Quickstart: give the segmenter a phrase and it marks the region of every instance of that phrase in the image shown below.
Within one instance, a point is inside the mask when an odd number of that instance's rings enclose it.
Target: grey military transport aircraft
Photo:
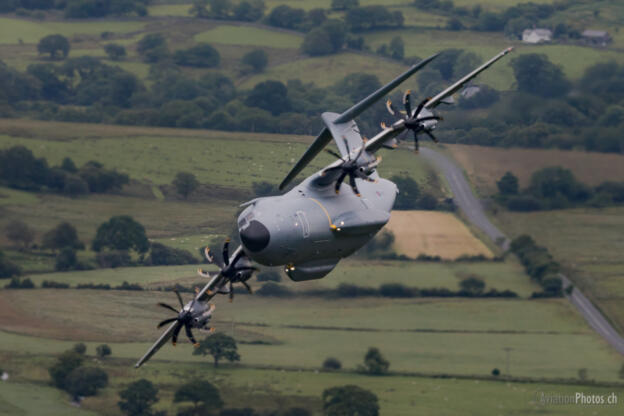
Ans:
[[[239,283],[252,292],[247,283],[256,269],[251,262],[267,266],[284,266],[286,274],[295,282],[322,278],[333,270],[341,259],[350,255],[367,243],[388,222],[398,189],[394,183],[380,177],[376,169],[382,158],[373,156],[380,148],[395,148],[401,135],[411,131],[417,152],[419,135],[424,134],[437,143],[433,132],[441,118],[432,112],[439,104],[452,104],[452,96],[476,76],[512,50],[507,48],[432,98],[426,98],[413,108],[409,89],[403,96],[404,111],[398,111],[390,101],[386,102],[387,110],[398,120],[389,126],[382,124],[382,130],[370,140],[363,138],[354,119],[404,81],[438,56],[433,55],[412,66],[402,74],[341,114],[326,112],[321,115],[325,127],[278,187],[283,190],[333,138],[340,154],[327,149],[337,160],[311,176],[283,195],[257,198],[242,205],[244,209],[238,218],[238,228],[242,245],[229,254],[229,239],[224,243],[221,258],[212,255],[209,249],[204,250],[206,259],[220,269],[217,274],[199,270],[199,274],[209,280],[202,290],[198,290],[191,301],[184,303],[177,291],[180,310],[164,303],[158,305],[175,312],[174,316],[159,323],[158,328],[169,324],[166,330],[134,367],[140,367],[171,338],[174,346],[182,327],[191,342],[198,346],[191,329],[213,332],[208,324],[215,308],[209,301],[217,294],[228,294],[231,300],[234,294],[233,285]]]

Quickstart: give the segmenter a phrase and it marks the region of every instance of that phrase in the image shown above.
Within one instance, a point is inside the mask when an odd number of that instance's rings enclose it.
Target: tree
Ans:
[[[197,263],[197,259],[187,250],[169,247],[160,243],[154,242],[151,245],[149,261],[150,265],[176,265],[193,264]]]
[[[542,54],[523,54],[513,59],[511,63],[518,86],[518,90],[544,97],[558,97],[566,94],[570,88],[570,83],[565,76],[561,68],[550,62],[547,56]]]
[[[359,0],[332,0],[331,6],[332,10],[347,10],[354,7],[358,7],[359,5]]]
[[[87,348],[85,344],[83,343],[78,343],[73,346],[72,350],[77,353],[83,355],[86,353]]]
[[[333,53],[334,51],[331,44],[329,34],[321,28],[315,28],[308,32],[305,36],[301,48],[303,52],[311,56],[318,56],[327,55]]]
[[[81,250],[85,248],[84,244],[78,239],[76,228],[67,222],[60,223],[54,228],[43,235],[42,242],[42,247],[45,248],[55,250],[59,250],[66,248]]]
[[[210,10],[210,17],[218,19],[227,19],[232,9],[232,2],[229,0],[209,0]]]
[[[209,18],[210,14],[208,10],[208,0],[193,0],[191,8],[189,9],[189,13],[194,16],[198,18]]]
[[[528,190],[535,197],[539,199],[553,199],[560,195],[569,201],[573,202],[586,200],[589,196],[588,190],[576,180],[573,174],[570,170],[557,166],[552,166],[538,170],[532,174]]]
[[[193,410],[188,414],[198,415],[205,414],[214,410],[220,409],[224,404],[217,388],[210,382],[202,380],[194,380],[182,385],[175,393],[173,403],[189,402],[193,402]]]
[[[201,43],[188,49],[175,51],[174,60],[177,65],[184,66],[204,68],[217,67],[220,63],[220,53],[213,47],[206,43]]]
[[[381,83],[376,75],[366,73],[356,72],[348,75],[334,85],[335,93],[348,98],[353,102],[359,102],[364,98],[372,91],[376,90],[381,87]]]
[[[70,50],[70,44],[67,38],[59,34],[55,34],[46,36],[40,40],[37,46],[37,49],[40,55],[45,54],[49,54],[51,59],[62,59],[67,57]]]
[[[6,237],[11,241],[17,244],[20,244],[22,249],[25,250],[29,248],[33,241],[35,236],[34,230],[25,223],[20,220],[14,220],[5,226]]]
[[[2,251],[0,251],[0,279],[6,278],[10,278],[15,276],[19,276],[21,273],[21,269],[16,265],[12,262],[7,259]]]
[[[222,333],[216,333],[216,334],[206,337],[194,351],[193,355],[211,355],[214,360],[214,367],[217,367],[220,360],[222,359],[226,359],[231,362],[240,361],[240,356],[237,351],[237,347],[235,339]]]
[[[10,187],[13,188],[29,190],[39,190],[41,186],[46,184],[49,171],[47,161],[43,158],[35,158],[31,150],[23,146],[14,146],[5,150],[0,150],[0,180]]]
[[[396,184],[399,190],[398,194],[395,201],[394,209],[401,210],[405,210],[416,209],[420,195],[420,191],[418,183],[410,177],[406,176],[394,176],[389,179]]]
[[[396,36],[392,38],[388,48],[389,50],[390,57],[397,60],[402,60],[404,57],[404,41],[400,36]]]
[[[152,416],[153,414],[151,407],[158,401],[158,390],[149,380],[141,379],[130,384],[123,390],[119,394],[121,399],[118,403],[120,410],[129,416]]]
[[[324,370],[337,370],[341,369],[342,365],[340,361],[336,358],[332,357],[329,357],[324,361],[322,366]]]
[[[124,46],[116,44],[110,43],[112,44],[105,44],[104,49],[109,58],[110,59],[114,61],[119,61],[123,60],[126,56],[126,50]]]
[[[79,171],[78,170],[74,162],[71,158],[67,157],[64,157],[62,161],[60,168],[65,171],[69,173],[76,173]]]
[[[168,57],[169,53],[165,37],[159,33],[146,34],[137,44],[137,51],[144,61],[150,63],[158,62]]]
[[[465,279],[460,282],[460,286],[461,290],[467,293],[472,296],[476,296],[482,294],[485,288],[485,284],[482,279],[475,276],[471,276]]]
[[[265,5],[263,0],[241,0],[234,8],[233,13],[233,17],[235,20],[248,21],[258,21],[263,17],[265,9]]]
[[[501,195],[517,195],[519,187],[518,183],[518,179],[512,172],[508,171],[501,177],[501,179],[497,182],[497,186]]]
[[[293,8],[286,5],[279,5],[271,10],[266,20],[269,25],[291,29],[298,29],[303,25],[306,15],[305,10],[297,8]]]
[[[356,416],[379,416],[379,409],[378,398],[374,393],[354,385],[346,385],[344,386],[334,387],[324,390],[322,397],[324,414],[327,416]]]
[[[75,250],[71,247],[62,247],[60,251],[56,257],[55,266],[55,271],[67,271],[72,270],[78,268],[78,262]]]
[[[390,363],[383,357],[378,348],[374,347],[370,347],[366,354],[364,358],[364,365],[363,370],[367,373],[373,375],[379,375],[387,373]]]
[[[245,67],[250,68],[252,72],[257,73],[263,72],[266,67],[268,63],[268,57],[265,51],[261,49],[255,49],[245,54],[242,58],[242,62]]]
[[[139,253],[145,253],[149,248],[149,242],[146,236],[144,227],[129,216],[115,216],[110,218],[107,222],[101,224],[98,228],[95,239],[93,241],[92,246],[93,250],[98,252],[104,248],[108,248],[112,250],[128,250],[133,249]]]
[[[172,185],[176,188],[176,192],[180,195],[185,199],[196,190],[199,185],[195,175],[191,173],[187,172],[178,172],[172,183]]]
[[[287,88],[282,82],[270,80],[256,84],[245,100],[245,104],[251,107],[257,107],[270,112],[274,115],[278,115],[291,109],[291,103],[287,95]]]
[[[453,17],[448,20],[445,29],[451,31],[459,31],[465,28],[464,27],[464,26],[460,20],[457,17]]]
[[[65,380],[65,389],[75,398],[82,396],[92,396],[97,394],[97,390],[106,387],[108,384],[108,374],[103,370],[96,367],[85,367],[81,366],[74,369],[68,374]]]
[[[493,376],[498,377],[500,374],[500,370],[498,368],[494,368],[491,373],[492,375]]]
[[[98,358],[103,359],[110,355],[111,355],[112,351],[110,347],[106,344],[102,344],[96,347],[96,353],[98,357]]]
[[[53,366],[48,370],[54,384],[57,388],[64,389],[66,388],[66,378],[71,372],[82,364],[84,356],[74,351],[70,350],[61,354]]]

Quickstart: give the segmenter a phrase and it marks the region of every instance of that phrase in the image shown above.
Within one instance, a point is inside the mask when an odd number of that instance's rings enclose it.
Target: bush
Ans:
[[[220,55],[216,49],[210,45],[205,43],[201,43],[186,50],[177,50],[174,55],[174,60],[177,65],[193,67],[206,68],[217,67],[220,63]]]
[[[340,370],[342,366],[341,362],[336,358],[332,357],[328,357],[323,363],[322,368],[325,370]]]
[[[169,247],[161,243],[153,242],[151,245],[151,249],[149,259],[150,265],[175,265],[196,264],[200,262],[187,250],[186,250]]]
[[[500,374],[500,370],[498,368],[494,368],[491,373],[492,375],[493,376],[498,377]]]
[[[78,343],[73,346],[72,351],[73,351],[79,354],[84,355],[86,352],[87,347],[86,346],[84,343]]]
[[[387,373],[389,368],[390,363],[386,360],[380,352],[378,348],[370,347],[366,354],[364,358],[364,362],[363,371],[371,375],[381,375]]]
[[[116,44],[111,44],[104,45],[104,49],[110,60],[117,61],[123,60],[126,56],[126,50],[124,46]]]
[[[403,298],[413,297],[415,292],[411,289],[401,284],[395,283],[388,283],[386,284],[382,284],[379,289],[379,293],[384,297]]]
[[[257,73],[263,72],[268,64],[268,56],[264,50],[260,49],[255,49],[245,54],[242,58],[242,64],[252,72]]]
[[[362,287],[355,285],[351,284],[341,283],[336,290],[336,294],[338,297],[349,298],[371,296],[376,296],[378,293],[376,289],[372,288]]]
[[[89,283],[85,284],[80,284],[76,285],[76,289],[86,289],[105,290],[110,290],[111,288],[112,287],[108,284],[98,284]]]
[[[115,287],[114,289],[117,290],[136,291],[142,291],[143,289],[139,284],[133,283],[132,284],[127,282],[128,281],[124,281],[121,285]]]
[[[96,353],[99,358],[102,359],[110,355],[111,355],[112,351],[110,347],[106,344],[102,344],[96,347]]]
[[[10,282],[6,285],[5,286],[6,289],[31,289],[35,288],[35,286],[31,279],[28,278],[24,279],[20,279],[16,277],[13,277]]]
[[[67,289],[71,286],[70,285],[66,283],[62,283],[51,281],[45,280],[44,282],[43,280],[41,287],[44,288],[63,289]]]
[[[130,255],[126,250],[115,250],[113,251],[105,251],[97,253],[96,257],[96,261],[100,268],[110,268],[125,267],[133,265]]]
[[[45,248],[55,250],[61,250],[65,248],[80,250],[85,248],[84,244],[78,239],[77,231],[74,226],[67,222],[62,222],[56,226],[56,227],[44,234],[42,241],[42,247]]]
[[[475,276],[472,276],[464,279],[460,282],[460,286],[461,290],[465,292],[470,296],[477,296],[482,294],[485,288],[485,284],[482,279]]]
[[[534,197],[529,195],[511,196],[507,201],[507,208],[512,211],[519,211],[523,212],[534,211],[542,209],[542,205],[540,201]]]
[[[0,279],[9,278],[16,276],[21,276],[21,269],[5,257],[4,253],[0,250]]]
[[[84,359],[84,356],[72,350],[70,350],[62,353],[58,358],[54,365],[48,369],[50,376],[55,387],[61,389],[65,389],[67,385],[66,380],[67,376],[75,369],[80,367]]]
[[[71,270],[78,269],[78,263],[75,250],[70,247],[64,247],[59,253],[56,257],[55,268],[56,271],[67,271]]]

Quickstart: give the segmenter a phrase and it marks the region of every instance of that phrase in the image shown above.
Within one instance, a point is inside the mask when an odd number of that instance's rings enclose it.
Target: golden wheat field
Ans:
[[[414,259],[421,254],[433,256],[439,256],[443,259],[453,260],[463,255],[473,256],[478,255],[483,255],[487,257],[493,257],[492,253],[485,244],[473,235],[466,225],[451,213],[432,211],[393,211],[389,223],[385,227],[395,235],[394,249],[399,254],[403,254]]]

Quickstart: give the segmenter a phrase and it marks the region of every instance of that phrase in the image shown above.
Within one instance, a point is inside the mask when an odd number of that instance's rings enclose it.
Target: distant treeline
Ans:
[[[91,18],[111,16],[125,16],[130,15],[147,16],[147,6],[151,0],[42,0],[3,0],[0,4],[0,13],[13,12],[20,14],[27,14],[26,11],[43,10],[62,10],[66,18]]]
[[[557,166],[552,166],[538,170],[532,174],[529,186],[523,190],[519,190],[518,179],[512,172],[506,172],[497,183],[499,192],[496,196],[497,201],[513,211],[533,211],[540,210],[561,209],[581,206],[600,207],[624,203],[624,182],[607,181],[593,188],[578,181],[570,170]]]
[[[78,169],[70,158],[65,158],[59,166],[50,167],[45,158],[36,158],[30,150],[23,146],[15,146],[4,150],[0,150],[0,184],[13,188],[25,190],[39,190],[43,188],[56,192],[60,192],[71,196],[89,193],[103,193],[121,189],[123,185],[128,183],[129,179],[127,175],[119,173],[114,170],[105,169],[101,163],[90,160]]]

